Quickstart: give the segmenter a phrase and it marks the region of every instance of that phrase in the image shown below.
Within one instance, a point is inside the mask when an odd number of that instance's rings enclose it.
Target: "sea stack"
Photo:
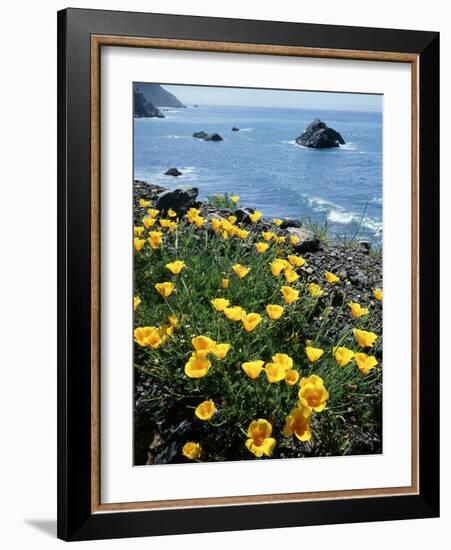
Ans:
[[[345,144],[345,141],[339,132],[327,126],[324,122],[319,119],[316,119],[308,125],[303,134],[296,138],[295,140],[297,144],[305,147],[322,149],[325,148],[333,148]]]

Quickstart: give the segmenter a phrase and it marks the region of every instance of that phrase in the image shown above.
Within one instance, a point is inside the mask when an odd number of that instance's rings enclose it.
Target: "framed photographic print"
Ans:
[[[70,9],[58,13],[59,126],[58,144],[59,206],[58,537],[74,540],[432,517],[439,514],[438,211],[439,189],[439,34],[431,32]]]

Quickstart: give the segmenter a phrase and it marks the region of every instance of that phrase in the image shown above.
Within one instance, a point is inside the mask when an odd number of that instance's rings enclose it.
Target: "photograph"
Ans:
[[[133,141],[134,151],[133,192],[134,314],[134,466],[186,463],[371,455],[383,453],[382,406],[382,310],[383,292],[382,269],[382,160],[383,94],[371,94],[223,87],[133,82]]]

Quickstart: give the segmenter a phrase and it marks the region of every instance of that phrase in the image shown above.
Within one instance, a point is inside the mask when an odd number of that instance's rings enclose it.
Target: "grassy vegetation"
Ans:
[[[143,209],[144,224],[135,228],[134,292],[135,296],[135,366],[139,379],[148,383],[148,394],[141,404],[139,420],[151,426],[151,436],[158,439],[160,450],[172,445],[177,448],[177,461],[191,460],[212,461],[308,456],[326,456],[368,452],[364,442],[367,433],[381,434],[381,367],[370,352],[381,331],[370,309],[366,312],[366,304],[333,306],[334,291],[346,282],[329,275],[320,286],[312,286],[303,269],[304,260],[295,254],[290,240],[283,237],[277,226],[265,235],[227,220],[212,225],[193,209],[181,219]],[[210,198],[211,205],[235,208],[237,204],[227,195],[220,199]],[[341,334],[332,347],[328,343],[334,334]],[[344,318],[347,323],[337,331],[337,321]],[[371,449],[381,451],[379,440]],[[244,312],[230,309],[238,305]]]

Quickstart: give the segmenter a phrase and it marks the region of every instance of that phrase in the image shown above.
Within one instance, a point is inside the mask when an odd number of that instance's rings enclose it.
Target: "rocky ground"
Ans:
[[[299,220],[286,219],[276,231],[283,236],[293,234],[300,238],[296,252],[301,254],[307,262],[298,272],[311,282],[324,283],[324,271],[331,271],[340,277],[343,283],[322,297],[319,302],[318,311],[323,311],[326,305],[334,307],[353,301],[369,306],[375,322],[382,328],[382,309],[373,297],[373,288],[382,288],[382,253],[378,250],[371,250],[371,243],[364,241],[344,244],[331,238],[319,237]],[[134,183],[134,206],[135,224],[140,224],[142,218],[146,213],[146,209],[139,206],[139,199],[151,201],[153,206],[163,211],[171,207],[181,215],[191,207],[199,208],[205,218],[224,217],[234,214],[246,228],[258,232],[275,229],[271,220],[262,219],[253,225],[247,216],[253,209],[240,208],[235,210],[213,206],[209,203],[197,201],[197,189],[180,187],[170,190],[137,179]],[[135,464],[171,462],[173,452],[178,454],[178,444],[173,448],[161,446],[161,442],[149,435],[155,433],[152,421],[146,414],[146,404],[153,396],[152,384],[147,377],[137,373],[135,383],[135,405],[136,417]],[[356,439],[353,443],[353,454],[381,452],[381,438],[380,427],[376,427],[363,435],[356,429]],[[350,317],[339,313],[326,337],[325,343],[333,346],[343,333],[350,330]],[[379,338],[374,354],[381,362],[382,354],[382,338]],[[190,428],[182,423],[177,428],[177,440],[183,437],[184,430]],[[382,399],[381,382],[376,389],[375,399]],[[319,326],[323,320],[319,316],[313,316],[312,323]],[[332,310],[332,316],[343,310],[337,308]]]

